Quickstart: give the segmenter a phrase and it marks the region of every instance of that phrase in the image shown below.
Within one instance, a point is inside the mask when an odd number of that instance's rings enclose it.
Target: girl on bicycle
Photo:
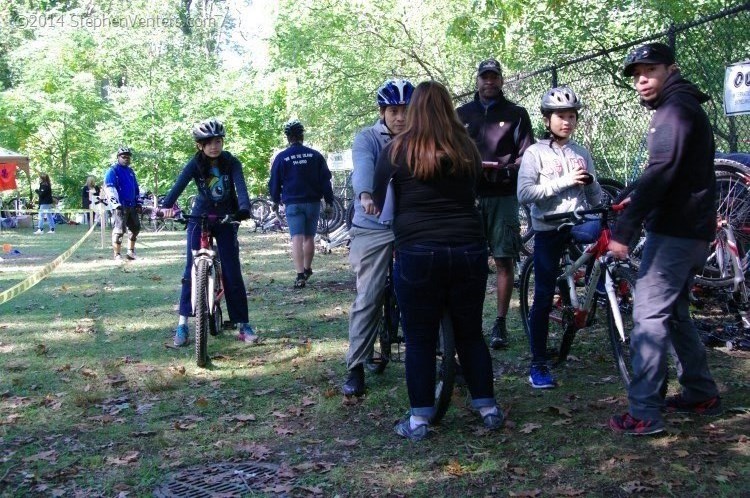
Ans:
[[[541,107],[546,133],[544,138],[528,148],[524,153],[520,167],[517,191],[519,203],[531,205],[531,222],[535,232],[533,257],[535,276],[534,301],[528,317],[530,334],[529,340],[532,357],[529,378],[532,388],[545,389],[553,388],[557,385],[548,367],[547,344],[549,320],[559,268],[559,262],[565,246],[572,238],[579,243],[589,243],[596,240],[600,231],[600,224],[598,220],[587,221],[571,228],[559,225],[562,222],[547,222],[542,218],[546,215],[567,212],[582,208],[598,206],[601,201],[601,188],[597,180],[591,155],[585,148],[570,139],[576,128],[582,103],[572,89],[566,86],[551,89],[542,96]]]
[[[192,179],[199,191],[190,214],[195,216],[210,214],[220,217],[233,213],[236,220],[249,219],[249,200],[241,163],[230,153],[223,150],[225,131],[223,124],[214,118],[200,123],[193,128],[192,133],[198,150],[194,156],[185,166],[171,189],[161,202],[161,207],[171,208]],[[226,300],[230,321],[239,324],[238,340],[250,343],[257,342],[257,336],[248,322],[248,309],[245,284],[242,277],[237,236],[238,227],[234,224],[216,224],[212,229],[222,265]],[[179,307],[179,320],[174,339],[175,346],[185,346],[188,340],[188,316],[193,315],[191,300],[191,271],[193,263],[192,251],[200,248],[200,224],[198,220],[191,219],[187,226],[186,264],[183,276]]]

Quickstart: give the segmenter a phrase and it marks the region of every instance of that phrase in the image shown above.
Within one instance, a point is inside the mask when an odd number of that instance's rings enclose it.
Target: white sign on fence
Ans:
[[[726,70],[724,86],[724,106],[726,115],[733,115],[746,114],[750,113],[750,61],[746,61],[727,66]]]

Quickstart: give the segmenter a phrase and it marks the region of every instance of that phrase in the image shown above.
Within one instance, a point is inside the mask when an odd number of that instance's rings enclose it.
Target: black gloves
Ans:
[[[242,221],[250,218],[250,211],[246,209],[241,209],[236,212],[234,217],[236,221]]]

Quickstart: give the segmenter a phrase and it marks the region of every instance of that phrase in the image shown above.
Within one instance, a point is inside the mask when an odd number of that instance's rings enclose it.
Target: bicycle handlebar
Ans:
[[[240,224],[240,221],[235,219],[236,213],[225,214],[222,218],[218,215],[210,214],[194,215],[182,214],[181,218],[176,218],[175,221],[183,224],[187,224],[188,220],[192,219],[197,220],[203,220],[207,221],[211,223],[220,224]]]
[[[542,216],[544,221],[550,221],[569,220],[575,222],[579,222],[583,221],[585,215],[590,215],[603,214],[611,212],[619,212],[625,209],[625,208],[629,202],[627,199],[619,203],[590,209],[577,209],[573,211]]]

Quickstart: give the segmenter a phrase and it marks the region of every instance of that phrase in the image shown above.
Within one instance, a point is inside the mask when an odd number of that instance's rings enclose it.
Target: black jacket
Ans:
[[[524,108],[509,101],[501,94],[500,98],[486,109],[481,102],[478,93],[475,93],[474,100],[459,107],[457,113],[477,147],[483,161],[496,162],[502,167],[508,167],[508,176],[498,180],[493,180],[485,175],[480,178],[477,184],[477,194],[482,197],[507,196],[516,196],[517,178],[522,156],[525,150],[534,143],[533,131],[528,113]]]
[[[51,185],[46,183],[40,183],[39,188],[35,191],[38,195],[39,205],[49,205],[53,204],[53,198],[52,194]]]
[[[626,244],[639,231],[644,220],[647,231],[669,236],[711,241],[715,238],[716,224],[714,156],[715,150],[714,136],[709,119],[701,104],[711,99],[677,72],[668,77],[658,98],[651,102],[640,102],[645,107],[655,110],[649,128],[648,141],[649,163],[638,182],[630,203],[618,220],[613,236],[616,241]]]

